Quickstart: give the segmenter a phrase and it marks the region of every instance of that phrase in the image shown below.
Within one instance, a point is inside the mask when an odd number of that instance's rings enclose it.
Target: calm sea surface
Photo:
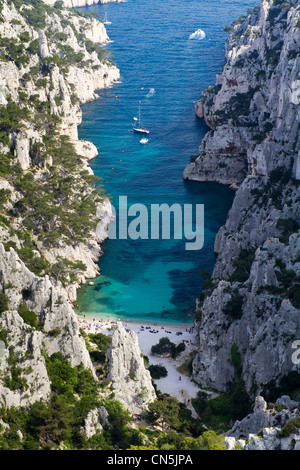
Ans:
[[[105,191],[112,196],[112,203],[118,209],[119,196],[127,196],[128,206],[136,203],[143,204],[150,211],[151,204],[181,204],[204,205],[204,247],[197,251],[185,250],[186,239],[154,240],[107,240],[102,246],[104,254],[99,263],[101,273],[92,286],[85,286],[78,290],[78,312],[94,318],[118,318],[122,320],[176,324],[190,322],[195,309],[195,300],[202,287],[201,269],[212,272],[215,261],[213,247],[217,231],[224,223],[234,195],[227,187],[210,183],[183,182],[182,173],[191,156],[196,154],[200,143],[207,130],[206,124],[195,116],[193,103],[204,89],[215,83],[216,74],[220,72],[225,62],[224,47],[227,35],[223,28],[255,6],[259,1],[239,0],[130,0],[126,2],[87,7],[80,10],[98,12],[103,19],[106,13],[111,24],[106,27],[112,42],[105,46],[121,71],[121,80],[110,88],[99,91],[100,99],[82,106],[83,121],[79,128],[79,138],[93,142],[99,150],[99,157],[90,164],[94,173],[102,178]],[[139,142],[142,137],[132,132],[133,117],[137,116],[140,100],[142,121],[150,131],[148,144],[143,145]],[[199,29],[205,31],[205,37],[190,39],[190,35]]]

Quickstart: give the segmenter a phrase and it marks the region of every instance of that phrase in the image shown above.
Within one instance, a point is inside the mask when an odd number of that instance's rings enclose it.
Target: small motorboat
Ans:
[[[140,141],[141,144],[145,144],[148,143],[148,139],[146,138],[142,138]]]

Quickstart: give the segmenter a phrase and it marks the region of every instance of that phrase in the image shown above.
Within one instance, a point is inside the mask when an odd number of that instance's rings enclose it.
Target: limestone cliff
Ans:
[[[119,70],[112,62],[103,45],[109,40],[104,25],[95,18],[65,8],[59,3],[53,7],[44,5],[41,1],[34,2],[34,6],[17,1],[5,0],[0,2],[0,249],[0,329],[1,351],[0,378],[0,403],[7,407],[24,406],[49,396],[51,384],[47,372],[44,354],[50,357],[54,353],[61,353],[73,367],[81,364],[95,375],[92,363],[81,334],[71,302],[76,299],[76,289],[80,283],[99,274],[97,262],[101,253],[100,243],[107,237],[107,226],[111,217],[111,206],[88,165],[89,160],[97,156],[97,149],[92,143],[78,140],[77,127],[81,120],[80,103],[97,98],[96,90],[110,85],[119,78]]]
[[[73,367],[82,364],[94,373],[93,366],[84,341],[80,333],[76,316],[68,300],[66,291],[61,284],[51,282],[48,277],[38,278],[27,268],[12,248],[7,253],[0,243],[0,283],[5,287],[5,294],[7,298],[7,306],[0,316],[0,329],[1,337],[4,341],[4,353],[0,365],[1,376],[0,381],[0,403],[8,407],[17,406],[25,406],[38,400],[48,398],[50,393],[50,382],[47,372],[44,356],[44,352],[50,356],[55,352],[59,352],[69,359]],[[19,386],[11,386],[10,376],[12,372],[12,362],[18,365]],[[30,323],[28,319],[28,312],[32,312],[32,317]]]
[[[151,379],[150,372],[146,369],[139,345],[136,333],[132,331],[126,331],[122,325],[119,323],[112,336],[112,343],[107,353],[108,369],[108,377],[111,381],[115,397],[118,400],[132,413],[139,414],[145,408],[147,404],[155,400],[156,396],[154,388]]]
[[[299,134],[300,10],[299,1],[285,2],[262,0],[260,6],[231,26],[226,48],[226,64],[217,79],[216,85],[205,90],[196,104],[196,112],[211,128],[201,143],[198,158],[184,169],[184,178],[200,181],[216,181],[236,188],[235,198],[224,227],[220,229],[215,242],[215,251],[218,256],[212,276],[212,287],[200,295],[197,302],[197,320],[199,351],[193,363],[193,378],[203,385],[225,390],[236,374],[232,353],[234,347],[238,352],[247,389],[261,390],[270,380],[277,380],[298,367],[292,363],[292,342],[300,337],[299,295],[300,279],[299,251],[300,247],[299,222],[300,218],[299,195]]]
[[[8,141],[2,139],[0,145],[7,159],[6,173],[9,174],[9,166],[19,164],[24,172],[36,173],[33,179],[38,191],[51,193],[49,183],[53,176],[54,168],[58,163],[66,168],[59,169],[69,189],[70,200],[75,201],[79,197],[87,202],[92,193],[88,179],[92,181],[93,175],[88,165],[88,161],[97,155],[97,149],[89,142],[78,141],[77,127],[81,120],[80,104],[97,97],[94,91],[109,85],[119,78],[119,70],[111,63],[107,54],[102,46],[108,39],[104,25],[95,19],[85,17],[67,10],[51,9],[54,11],[41,10],[43,17],[28,16],[29,11],[23,6],[19,10],[3,1],[2,14],[5,21],[0,24],[0,32],[2,39],[2,51],[5,61],[1,63],[0,78],[2,85],[0,92],[0,100],[4,108],[16,103],[12,112],[19,112],[21,123],[8,129]],[[70,231],[72,240],[68,240],[68,233],[56,233],[56,238],[49,243],[42,233],[51,230],[51,226],[45,227],[45,215],[39,214],[36,223],[32,220],[34,227],[28,227],[30,231],[35,231],[35,249],[45,261],[52,265],[60,259],[67,259],[70,263],[81,262],[84,267],[75,277],[81,282],[98,274],[97,260],[100,254],[99,244],[106,236],[107,215],[111,210],[108,200],[99,197],[93,218],[95,225],[101,216],[105,216],[103,229],[87,231],[88,237],[80,236],[76,239]],[[15,205],[11,209],[9,199],[18,197],[19,205],[27,188],[22,185],[22,181],[29,178],[28,174],[20,181],[11,181],[10,196],[5,205],[15,212],[15,228],[24,224],[24,217]],[[53,202],[53,217],[58,219],[53,224],[62,227],[65,223],[63,214],[58,218],[54,206],[62,201],[57,200]],[[19,37],[19,51],[14,51],[10,42],[14,36]],[[73,282],[73,288],[69,288],[70,300],[76,300],[75,288],[78,284]],[[65,136],[65,148],[56,140],[55,135]],[[0,185],[4,189],[11,177],[6,178],[5,171]],[[69,153],[71,162],[66,159],[64,166],[60,155]],[[2,241],[11,240],[10,234],[3,233]],[[12,142],[14,160],[10,159],[11,151],[8,142]],[[55,157],[55,146],[61,149]],[[81,197],[75,187],[81,188]],[[21,189],[16,196],[17,185]],[[71,181],[75,182],[72,190]],[[27,216],[30,211],[27,205]],[[6,49],[5,38],[8,43]],[[22,59],[18,56],[22,53]]]
[[[289,396],[281,396],[271,408],[267,408],[267,403],[261,396],[257,396],[255,401],[253,413],[249,414],[242,420],[235,423],[232,429],[229,430],[225,439],[227,450],[233,450],[237,445],[244,450],[300,450],[300,437],[297,430],[293,427],[292,423],[297,421],[298,417],[298,402],[291,400]]]
[[[0,210],[0,407],[27,407],[35,402],[51,398],[52,384],[48,367],[52,357],[64,358],[73,369],[78,366],[90,371],[97,385],[97,376],[71,302],[76,300],[76,287],[99,274],[97,262],[101,253],[100,243],[108,237],[107,227],[112,217],[111,205],[88,164],[97,155],[97,148],[91,143],[78,140],[77,126],[81,121],[80,104],[99,97],[95,91],[110,85],[119,78],[119,70],[112,62],[103,45],[109,40],[104,25],[95,17],[66,9],[60,1],[51,7],[38,0],[32,5],[8,0],[1,1],[0,44]],[[131,412],[138,413],[155,397],[150,374],[145,368],[136,337],[120,327],[114,334],[109,357],[109,379],[116,390],[115,395]],[[105,411],[103,407],[89,409],[83,429],[87,439],[102,428]]]

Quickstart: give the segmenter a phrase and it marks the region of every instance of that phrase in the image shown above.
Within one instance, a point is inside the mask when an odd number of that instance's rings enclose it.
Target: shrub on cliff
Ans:
[[[251,267],[255,256],[255,248],[251,249],[241,249],[239,256],[236,260],[232,263],[235,268],[235,270],[229,278],[230,282],[245,282],[249,278],[250,272]]]
[[[21,303],[18,308],[18,312],[21,317],[23,318],[24,322],[31,326],[36,328],[38,325],[37,318],[35,312],[29,310],[26,304],[27,303]]]
[[[290,235],[298,231],[299,227],[299,223],[295,220],[291,218],[285,218],[287,219],[279,218],[275,227],[281,231],[280,241],[283,243],[288,243]]]
[[[280,433],[280,437],[288,437],[292,434],[299,434],[300,428],[300,418],[294,418],[290,420],[289,420],[287,424],[281,429]]]
[[[12,132],[17,132],[24,128],[24,121],[30,119],[30,112],[27,108],[19,107],[16,103],[12,101],[8,101],[8,103],[6,106],[2,105],[0,107],[0,134],[1,142],[6,145],[9,143],[8,134]]]
[[[46,16],[47,6],[40,0],[25,0],[25,8],[19,11],[26,20],[28,24],[36,29],[44,29],[46,26]],[[35,8],[26,8],[26,4],[30,6],[31,4]],[[16,5],[15,1],[14,2]]]
[[[7,310],[8,310],[8,304],[9,300],[7,296],[4,292],[5,291],[0,292],[0,314]]]
[[[234,320],[236,319],[240,319],[241,318],[243,313],[242,310],[243,303],[244,299],[243,298],[236,290],[232,295],[231,300],[229,300],[223,310],[225,314],[226,314]]]

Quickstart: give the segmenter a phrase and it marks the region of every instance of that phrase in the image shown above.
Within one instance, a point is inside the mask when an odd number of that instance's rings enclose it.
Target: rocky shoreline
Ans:
[[[220,229],[215,242],[216,262],[212,276],[212,287],[197,298],[199,351],[194,361],[193,379],[202,384],[222,390],[236,377],[231,358],[232,347],[238,347],[243,377],[248,391],[255,385],[258,392],[267,387],[270,381],[277,382],[292,371],[299,371],[298,366],[292,362],[292,343],[300,337],[300,305],[293,292],[299,288],[300,272],[299,256],[300,244],[299,221],[299,102],[295,101],[295,90],[299,74],[300,7],[297,1],[281,4],[268,0],[262,0],[260,5],[229,27],[229,38],[226,45],[226,63],[214,86],[204,91],[195,106],[196,114],[206,122],[210,129],[201,143],[198,157],[185,168],[183,178],[198,181],[212,181],[231,186],[237,191],[225,225]]]
[[[19,36],[29,44],[30,54],[23,65],[18,65],[18,57],[9,57],[0,65],[0,101],[3,107],[8,106],[13,101],[19,114],[24,116],[24,125],[20,118],[20,128],[12,129],[8,138],[13,142],[15,163],[20,168],[21,182],[29,178],[38,198],[38,191],[45,193],[42,200],[51,199],[48,189],[48,180],[70,178],[74,181],[71,191],[67,189],[70,183],[64,185],[71,201],[84,197],[95,201],[95,213],[89,215],[93,220],[94,227],[85,241],[81,235],[71,243],[62,235],[54,243],[44,242],[42,218],[33,229],[33,235],[24,245],[22,231],[24,212],[30,211],[31,187],[13,179],[10,169],[0,180],[0,190],[7,194],[2,213],[8,221],[0,226],[0,266],[3,301],[0,318],[1,342],[5,347],[1,361],[1,376],[10,375],[10,347],[17,345],[19,336],[25,338],[17,353],[20,363],[20,373],[27,385],[24,390],[11,390],[0,381],[0,403],[9,408],[13,406],[27,406],[39,399],[47,399],[50,391],[50,380],[48,376],[42,351],[45,346],[48,355],[58,352],[70,358],[73,368],[81,363],[93,372],[93,366],[79,328],[71,302],[76,301],[76,290],[86,279],[99,275],[98,261],[101,254],[101,244],[107,237],[107,227],[112,215],[110,202],[107,197],[95,198],[89,180],[95,176],[87,163],[97,156],[97,149],[92,143],[78,140],[77,126],[82,122],[80,104],[98,98],[95,90],[109,86],[120,77],[118,68],[101,56],[103,45],[109,40],[104,25],[94,18],[87,18],[70,10],[41,8],[38,17],[29,16],[25,6],[21,10],[6,1],[2,2],[0,33],[8,45],[11,39]],[[68,156],[66,162],[68,169],[61,168],[60,174],[55,174],[55,165],[60,166],[64,142]],[[36,318],[33,323],[42,326],[43,332],[33,329],[24,316],[26,312],[34,312]],[[28,344],[33,356],[32,360],[24,361],[24,344]],[[10,147],[1,141],[0,145],[2,153],[10,157]],[[55,151],[55,144],[62,148],[59,159],[54,163]],[[23,212],[17,212],[15,206],[26,200]],[[45,206],[39,217],[45,217],[51,206]],[[63,279],[60,271],[69,265],[71,271],[65,273]],[[68,53],[67,65],[59,58]],[[51,136],[54,130],[52,147],[46,137]],[[55,140],[55,132],[59,134],[60,142]],[[81,230],[74,219],[74,228]],[[71,207],[68,216],[74,218]],[[35,118],[29,119],[31,113],[35,114]]]
[[[49,371],[49,357],[66,358],[72,367],[83,367],[96,382],[98,378],[83,331],[72,306],[78,286],[99,274],[97,263],[111,214],[110,201],[102,194],[97,197],[90,184],[96,183],[88,162],[98,155],[93,143],[78,140],[77,127],[81,120],[80,104],[97,98],[96,90],[110,85],[119,78],[119,72],[101,47],[109,39],[103,25],[97,19],[64,9],[68,2],[38,2],[37,9],[4,0],[1,4],[0,36],[3,59],[0,64],[0,81],[1,124],[8,130],[0,139],[3,167],[0,177],[1,205],[0,246],[0,404],[4,409],[25,408],[50,399],[53,385]],[[192,346],[196,348],[192,379],[206,389],[226,391],[229,384],[245,384],[245,389],[254,396],[261,392],[275,392],[270,384],[299,371],[291,362],[292,342],[300,336],[298,296],[294,287],[300,286],[298,189],[299,161],[296,151],[299,145],[297,108],[294,102],[294,86],[299,70],[299,59],[295,53],[299,35],[299,8],[295,0],[282,6],[270,0],[262,0],[261,7],[233,26],[227,46],[227,63],[214,88],[208,89],[196,105],[196,113],[205,119],[211,130],[203,140],[198,158],[185,169],[184,177],[201,181],[217,181],[235,188],[236,196],[226,224],[220,229],[214,246],[218,257],[209,288],[197,298],[197,317]],[[139,341],[145,331],[133,331],[118,324],[106,354],[110,387],[102,393],[111,400],[115,396],[132,413],[139,415],[156,397],[150,375],[144,363]],[[253,413],[233,425],[225,440],[227,448],[260,449],[299,448],[298,421],[290,428],[284,427],[299,414],[298,403],[284,397],[268,410],[264,399],[257,396]],[[91,438],[109,422],[106,407],[91,406],[84,418],[84,433]],[[80,226],[86,215],[91,216],[93,225]],[[0,437],[10,426],[0,422]],[[89,0],[77,1],[83,5],[91,4]],[[73,0],[70,6],[80,6]],[[280,107],[275,107],[279,95]]]
[[[95,51],[89,53],[86,48],[82,48],[74,31],[84,29],[87,39],[94,44],[104,44],[109,40],[104,26],[95,19],[84,20],[79,16],[72,16],[72,24],[65,31],[58,17],[48,16],[48,28],[55,28],[56,35],[66,35],[67,39],[63,38],[69,49],[85,55],[85,62],[90,61],[90,67],[80,67],[75,64],[70,64],[67,75],[55,64],[51,71],[51,90],[46,88],[44,97],[33,81],[26,83],[24,90],[32,95],[39,93],[40,99],[50,99],[51,115],[64,116],[58,127],[60,135],[68,136],[76,153],[81,159],[81,171],[94,175],[87,162],[96,157],[98,153],[96,148],[92,143],[78,140],[77,128],[81,121],[81,111],[79,104],[98,98],[94,91],[109,86],[119,79],[120,74],[116,66],[105,63],[101,63]],[[94,231],[94,236],[84,243],[66,245],[62,240],[59,247],[54,246],[46,250],[40,245],[43,255],[52,264],[59,258],[66,258],[71,261],[80,261],[86,265],[86,270],[79,279],[79,283],[85,282],[85,278],[95,277],[99,272],[97,261],[101,254],[100,244],[107,236],[107,223],[111,215],[110,201],[106,198],[98,207],[96,217],[103,222],[103,227],[98,224],[98,232]],[[32,146],[37,145],[42,142],[44,132],[36,131],[33,135],[30,131],[18,133],[15,137],[16,156],[21,166],[24,171],[30,170],[35,164],[30,156]],[[33,41],[38,41],[39,47],[38,51],[40,59],[32,59],[33,64],[38,60],[46,60],[52,54],[56,54],[57,46],[40,28],[37,33],[33,28],[27,26],[28,32],[31,36]],[[9,95],[17,97],[20,90],[18,83],[21,79],[18,67],[11,67],[8,74],[6,68],[1,68],[1,78],[5,85],[1,100],[5,104]],[[20,21],[18,14],[8,10],[4,4],[2,13],[8,21]],[[14,36],[13,29],[1,24],[0,33],[10,37]],[[71,301],[76,301],[76,283],[68,288]],[[16,74],[20,78],[17,80],[12,79]],[[46,165],[51,165],[51,160]],[[77,103],[73,103],[76,97]],[[2,182],[3,188],[6,183]]]

